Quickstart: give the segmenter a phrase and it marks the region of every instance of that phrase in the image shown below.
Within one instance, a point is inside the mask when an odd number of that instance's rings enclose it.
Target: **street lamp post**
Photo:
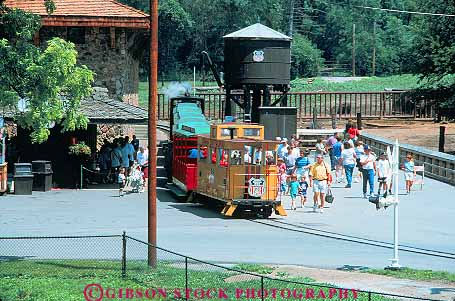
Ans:
[[[394,181],[394,187],[395,185],[394,194],[394,257],[390,266],[388,266],[388,269],[396,270],[401,268],[401,265],[399,264],[398,245],[398,224],[399,220],[398,215],[398,191],[399,163],[400,165],[399,156],[399,146],[398,141],[396,138],[394,149],[393,159],[394,163],[393,167]]]

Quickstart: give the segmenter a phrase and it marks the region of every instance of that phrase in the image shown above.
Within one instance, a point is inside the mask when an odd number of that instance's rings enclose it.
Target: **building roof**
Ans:
[[[266,26],[259,23],[257,23],[229,34],[222,37],[225,39],[244,39],[267,40],[282,40],[289,41],[293,39],[285,35]]]
[[[5,0],[4,4],[8,7],[13,8],[17,8],[40,15],[42,19],[43,26],[75,26],[98,27],[114,27],[137,28],[149,28],[149,15],[141,11],[120,3],[114,0],[53,0],[56,7],[55,11],[50,15],[48,15],[44,4],[44,0]]]
[[[148,111],[142,108],[116,100],[110,99],[107,95],[107,89],[103,88],[95,87],[92,96],[86,99],[81,102],[81,110],[87,117],[90,123],[113,123],[118,124],[146,123],[148,119]]]
[[[81,110],[89,120],[89,123],[102,124],[136,124],[140,123],[144,124],[147,123],[148,117],[148,111],[142,108],[116,100],[110,99],[107,95],[107,89],[95,87],[93,95],[81,102]],[[12,119],[15,114],[13,111],[6,109],[2,113],[5,118]]]

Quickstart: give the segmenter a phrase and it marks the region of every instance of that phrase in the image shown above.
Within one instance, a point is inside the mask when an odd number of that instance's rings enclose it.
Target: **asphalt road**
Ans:
[[[381,268],[389,264],[393,254],[392,250],[326,238],[308,234],[278,229],[249,220],[225,218],[212,209],[195,204],[177,203],[165,190],[158,192],[158,246],[203,260],[222,263],[252,262],[256,263],[293,264],[327,268],[354,269],[364,267]],[[44,193],[34,192],[32,196],[19,196],[9,195],[0,197],[0,236],[31,236],[120,234],[124,230],[131,236],[143,240],[147,238],[147,207],[146,194],[132,194],[119,198],[114,190],[60,190]],[[455,253],[455,217],[454,187],[428,179],[422,191],[415,191],[409,196],[400,196],[400,244],[408,245]],[[312,212],[310,203],[306,208],[288,212],[289,217],[274,217],[266,222],[270,223],[274,220],[288,222],[292,224],[367,238],[392,242],[393,236],[393,208],[377,211],[372,204],[361,198],[360,184],[354,184],[352,190],[341,188],[342,184],[334,185],[335,202],[321,214]],[[119,257],[120,244],[118,238],[107,239],[77,240],[68,241],[54,240],[50,241],[36,240],[31,243],[26,241],[0,241],[0,256],[35,256],[57,258],[94,258]],[[455,272],[455,260],[400,252],[400,263],[405,266]],[[128,247],[129,256],[143,257],[146,253],[146,247],[136,243]],[[285,198],[285,209],[290,207],[289,200]]]

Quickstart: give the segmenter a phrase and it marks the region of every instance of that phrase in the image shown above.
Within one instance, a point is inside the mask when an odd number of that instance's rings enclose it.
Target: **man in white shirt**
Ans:
[[[376,172],[376,157],[371,153],[371,149],[368,145],[364,145],[364,150],[365,154],[360,157],[360,164],[362,165],[363,187],[363,197],[367,199],[367,182],[369,182],[370,194],[370,196],[374,196],[374,180]]]

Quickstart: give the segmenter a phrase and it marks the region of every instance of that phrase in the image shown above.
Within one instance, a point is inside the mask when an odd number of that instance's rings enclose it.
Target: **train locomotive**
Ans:
[[[192,97],[178,97],[171,99],[171,122],[170,141],[167,148],[166,159],[167,157],[166,169],[168,173],[168,187],[175,195],[186,198],[192,202],[200,202],[220,205],[221,213],[226,216],[232,216],[247,213],[265,218],[270,216],[274,210],[277,215],[287,215],[279,199],[277,201],[278,191],[278,175],[276,161],[278,141],[264,141],[264,126],[256,124],[229,122],[214,124],[210,124],[203,114],[204,106],[203,99]]]

